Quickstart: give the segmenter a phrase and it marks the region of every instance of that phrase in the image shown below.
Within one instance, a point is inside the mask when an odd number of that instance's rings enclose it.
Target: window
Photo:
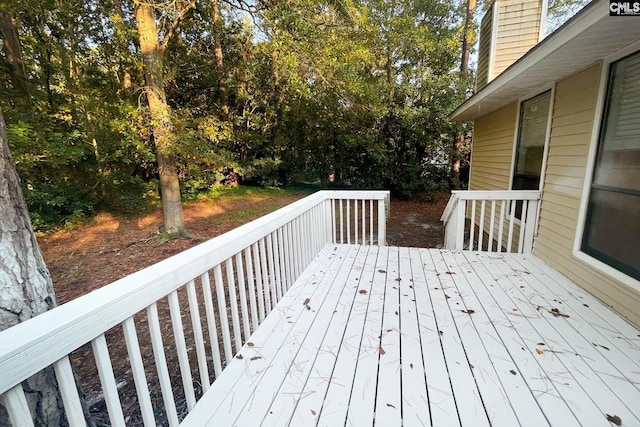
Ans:
[[[588,204],[581,249],[585,253],[640,281],[640,52],[635,53],[611,64],[604,110]]]
[[[551,95],[550,90],[523,102],[520,107],[520,112],[518,134],[515,157],[515,162],[512,185],[512,190],[539,190],[541,173],[546,137]],[[521,201],[516,206],[516,217],[521,219]]]

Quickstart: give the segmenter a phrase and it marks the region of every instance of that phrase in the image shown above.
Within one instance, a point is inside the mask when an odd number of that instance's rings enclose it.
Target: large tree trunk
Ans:
[[[16,20],[10,12],[0,11],[0,32],[3,42],[3,50],[7,61],[12,82],[15,89],[23,93],[24,97],[20,98],[29,102],[30,98],[29,88],[26,73],[19,36],[17,24]]]
[[[163,48],[158,41],[158,32],[155,19],[153,6],[149,2],[135,1],[135,14],[138,27],[140,45],[146,84],[146,94],[152,122],[152,128],[159,173],[165,232],[176,235],[189,235],[183,219],[181,199],[174,144],[172,143],[173,130],[170,113],[165,94],[163,76]]]
[[[220,97],[220,104],[221,118],[226,121],[229,117],[229,112],[228,99],[225,75],[222,45],[222,36],[224,25],[220,9],[220,4],[218,0],[212,0],[213,29],[214,33],[215,49],[215,58],[216,70],[218,74],[218,86]]]
[[[51,278],[40,251],[33,231],[15,167],[9,151],[4,120],[0,110],[0,213],[0,281],[0,330],[6,329],[53,308],[56,304]],[[22,384],[36,425],[51,426],[65,425],[61,398],[58,393],[53,370],[49,368],[35,375]],[[8,425],[6,409],[0,406],[0,425]]]

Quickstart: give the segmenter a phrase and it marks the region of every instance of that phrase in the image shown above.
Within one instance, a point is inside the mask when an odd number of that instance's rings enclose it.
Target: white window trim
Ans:
[[[609,82],[611,63],[623,58],[640,50],[640,41],[627,46],[603,59],[599,84],[598,93],[588,154],[584,181],[577,222],[577,226],[573,249],[573,256],[610,277],[628,286],[636,291],[640,291],[640,282],[632,277],[587,254],[581,250],[587,211],[597,152],[600,136],[600,132],[604,111],[605,98]]]

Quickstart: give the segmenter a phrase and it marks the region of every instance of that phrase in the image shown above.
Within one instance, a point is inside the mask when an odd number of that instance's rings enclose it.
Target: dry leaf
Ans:
[[[445,299],[450,299],[451,297],[446,294],[445,295]]]
[[[395,409],[396,407],[393,405],[389,403],[387,403],[386,406],[390,407]]]
[[[452,275],[453,274],[457,274],[455,272],[451,272],[447,271],[446,274]]]
[[[306,298],[304,302],[303,301],[303,305],[305,305],[305,306],[309,304],[310,300],[310,298]]]
[[[472,314],[476,312],[472,309],[467,309],[469,310],[461,310],[461,312],[471,315]]]
[[[549,312],[555,317],[558,317],[569,318],[570,316],[566,314],[562,313],[556,308],[552,308]]]
[[[263,358],[260,356],[254,356],[249,359],[252,361],[258,360]]]
[[[592,343],[594,346],[603,348],[604,349],[609,351],[611,350],[607,347],[603,345],[595,343]]]
[[[536,352],[541,355],[542,354],[544,354],[544,351],[540,349],[536,349]]]
[[[395,279],[395,281],[399,281],[403,280],[399,277]]]
[[[514,370],[510,370],[510,373],[513,375],[517,375],[516,371]]]
[[[314,415],[316,415],[316,411],[312,409],[311,411],[312,415],[316,416]]]
[[[411,362],[410,367],[412,369],[413,369],[413,365]]]
[[[305,305],[305,306],[307,310],[311,310],[310,306],[309,305]]]
[[[378,272],[381,273],[386,273],[386,271],[381,269],[379,269]]]
[[[383,350],[382,346],[379,346],[379,353],[380,355],[384,355],[386,353],[384,349]]]
[[[360,292],[359,293],[364,295],[367,294],[367,290],[362,289],[358,291]]]
[[[238,359],[243,359],[243,358],[242,354],[237,354],[236,357]]]
[[[254,347],[254,343],[252,342],[248,342],[245,344],[249,347]]]
[[[439,332],[438,330],[439,335],[442,336],[444,332],[440,330]]]
[[[622,424],[621,418],[619,416],[615,415],[613,415],[605,414],[608,421],[616,425],[617,426],[621,426]]]

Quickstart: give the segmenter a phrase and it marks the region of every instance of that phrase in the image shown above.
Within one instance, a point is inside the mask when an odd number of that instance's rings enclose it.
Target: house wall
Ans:
[[[474,126],[474,133],[472,145],[472,155],[470,173],[470,190],[509,190],[510,182],[512,155],[516,129],[517,103],[513,103],[476,120]]]
[[[601,272],[573,255],[573,249],[577,228],[578,219],[594,117],[603,113],[595,110],[601,73],[601,65],[597,65],[557,82],[554,103],[548,157],[540,213],[539,226],[534,248],[534,254],[583,287],[636,325],[640,325],[640,293]]]

